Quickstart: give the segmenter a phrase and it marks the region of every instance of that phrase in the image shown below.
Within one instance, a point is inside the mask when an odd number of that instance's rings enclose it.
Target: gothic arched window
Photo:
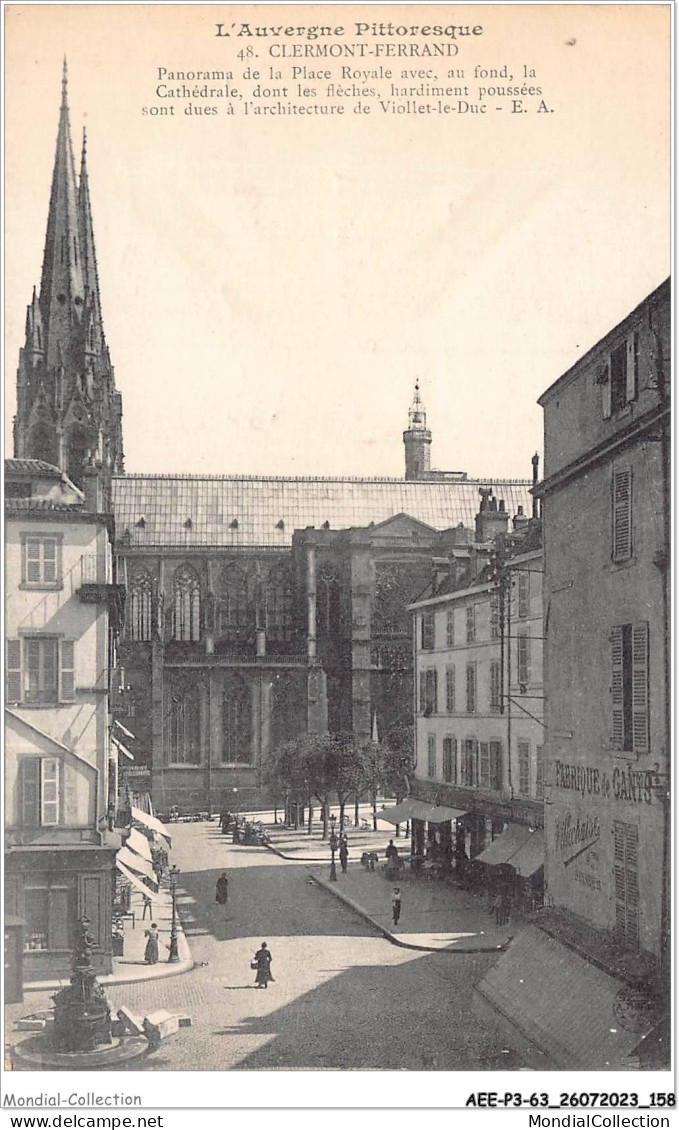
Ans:
[[[89,439],[83,430],[76,429],[69,436],[67,447],[67,473],[72,482],[81,489],[83,485],[84,472],[89,460],[90,448]]]
[[[330,635],[335,635],[339,632],[340,612],[340,585],[337,576],[330,571],[323,569],[317,578],[317,625],[319,633]]]
[[[196,572],[190,565],[183,565],[178,568],[174,576],[173,587],[173,639],[180,641],[198,641],[200,637],[200,582]]]
[[[179,765],[183,764],[198,765],[201,759],[200,724],[200,698],[195,688],[175,688],[170,693],[168,716],[167,721],[168,757],[169,763]]]
[[[146,569],[140,568],[133,573],[129,581],[127,601],[127,635],[130,640],[137,641],[150,641],[152,637],[152,608],[153,586],[152,579]]]
[[[272,744],[274,749],[278,746],[296,737],[305,726],[305,707],[301,697],[299,680],[289,674],[277,673],[274,677],[272,691],[272,713],[271,720]]]
[[[292,584],[290,570],[287,565],[280,565],[271,570],[268,577],[266,589],[266,634],[273,639],[280,639],[289,636],[292,630]]]
[[[55,466],[58,462],[56,443],[56,435],[53,428],[49,427],[46,423],[42,422],[35,425],[30,434],[27,452],[28,457],[42,460]]]
[[[252,702],[250,685],[240,676],[235,674],[228,677],[224,687],[222,703],[222,764],[250,764],[252,760]]]
[[[247,591],[247,579],[244,571],[237,564],[230,564],[225,567],[221,575],[221,592],[219,600],[218,632],[220,637],[230,637],[239,635],[246,631],[248,616]]]

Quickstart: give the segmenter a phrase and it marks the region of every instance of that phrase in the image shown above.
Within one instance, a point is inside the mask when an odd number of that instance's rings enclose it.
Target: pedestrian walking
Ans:
[[[271,972],[272,953],[268,948],[267,943],[263,941],[260,948],[256,953],[250,967],[257,969],[255,985],[258,988],[267,988],[269,981],[275,981]]]
[[[150,894],[143,894],[143,904],[142,921],[146,918],[147,910],[148,910],[149,919],[152,919],[152,899]]]
[[[400,890],[397,886],[393,891],[392,896],[392,914],[394,927],[398,924],[401,913],[401,894]]]
[[[226,873],[224,871],[218,879],[217,878],[215,893],[215,900],[217,904],[226,905],[228,898],[228,879]]]
[[[156,922],[152,922],[150,928],[144,932],[147,940],[144,956],[146,963],[151,965],[158,962],[159,950],[159,945],[158,941],[159,935]]]
[[[343,875],[347,873],[348,859],[348,844],[345,836],[341,840],[339,850],[339,857]]]

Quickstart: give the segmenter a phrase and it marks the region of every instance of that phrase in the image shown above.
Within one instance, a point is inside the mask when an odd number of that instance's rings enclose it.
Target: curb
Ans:
[[[352,899],[330,883],[310,873],[311,880],[317,885],[351,908],[356,913],[393,944],[401,948],[423,952],[438,953],[453,956],[459,954],[465,955],[482,953],[489,954],[498,954],[505,951],[511,943],[513,936],[505,942],[491,947],[472,946],[457,947],[453,949],[447,949],[406,942],[392,933],[388,928],[380,924]]]
[[[309,857],[307,856],[302,858],[288,855],[269,842],[268,844],[262,845],[284,860],[292,862],[305,864],[310,863],[329,863],[328,857]]]

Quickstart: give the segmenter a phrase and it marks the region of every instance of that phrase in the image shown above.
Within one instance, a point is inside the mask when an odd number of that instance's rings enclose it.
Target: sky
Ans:
[[[532,453],[543,449],[539,395],[669,274],[670,6],[351,6],[54,5],[6,6],[5,273],[6,445],[10,454],[16,366],[32,287],[39,283],[60,100],[62,56],[68,55],[71,126],[76,156],[87,125],[89,174],[105,328],[123,404],[126,469],[130,472],[307,475],[402,476],[403,434],[415,379],[419,379],[433,437],[431,466],[482,478],[530,477]],[[215,37],[215,22],[334,24],[369,18],[482,25],[483,35],[462,41],[454,60],[367,60],[354,66],[434,67],[441,81],[451,66],[465,71],[471,88],[474,66],[508,68],[520,82],[524,65],[534,69],[550,113],[500,113],[439,115],[346,114],[342,117],[201,117],[144,115],[141,109],[156,104],[157,69],[231,69],[235,87],[245,88],[237,53],[249,40]],[[281,66],[268,53],[270,42],[255,40],[259,66]],[[339,69],[350,60],[309,60],[307,66]]]

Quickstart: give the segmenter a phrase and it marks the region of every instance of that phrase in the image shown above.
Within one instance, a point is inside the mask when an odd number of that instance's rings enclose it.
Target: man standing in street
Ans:
[[[342,835],[340,839],[339,855],[342,873],[347,874],[348,856],[348,843],[346,835]]]
[[[392,896],[392,909],[393,925],[396,926],[399,922],[401,911],[401,895],[399,887],[395,887]]]

